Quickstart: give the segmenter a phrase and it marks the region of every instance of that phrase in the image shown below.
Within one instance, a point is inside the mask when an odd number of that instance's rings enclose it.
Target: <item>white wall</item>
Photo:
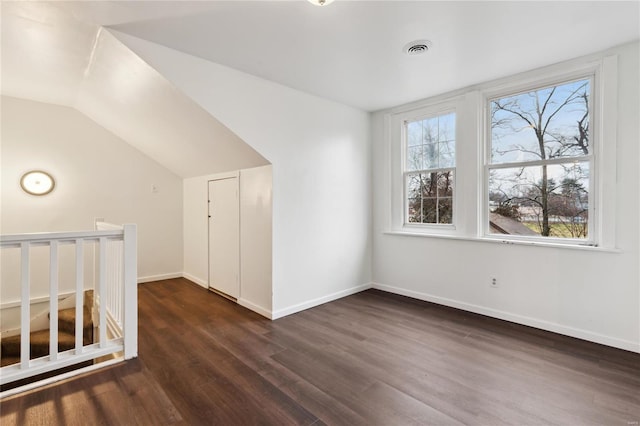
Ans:
[[[207,204],[208,192],[208,181],[235,176],[239,178],[240,242],[240,295],[237,302],[267,317],[272,317],[272,169],[270,165],[227,173],[207,175],[184,180],[184,276],[204,287],[208,287],[208,208]]]
[[[207,201],[208,197],[208,181],[216,175],[183,179],[183,256],[184,276],[190,280],[206,288],[208,284],[208,209]]]
[[[357,291],[367,286],[371,280],[371,152],[369,136],[370,124],[368,113],[328,101],[215,64],[199,58],[121,33],[114,32],[120,40],[272,163],[273,171],[273,316],[278,317]]]
[[[389,228],[389,178],[381,170],[388,170],[390,160],[384,133],[384,111],[373,115],[374,157],[374,240],[373,275],[376,287],[389,291],[460,308],[634,351],[640,351],[640,278],[638,268],[639,248],[638,233],[639,223],[638,156],[640,112],[638,42],[606,53],[618,53],[618,92],[617,141],[617,173],[615,211],[615,239],[618,252],[504,244],[490,242],[396,235],[385,233]],[[459,140],[458,152],[475,151],[476,138]],[[489,288],[489,277],[498,277],[501,287]],[[611,141],[603,141],[606,150]]]
[[[96,41],[96,49],[92,54],[90,63],[73,106],[84,114],[177,175],[185,178],[264,165],[269,163],[226,127],[174,87],[161,75],[106,31],[100,31]]]
[[[268,317],[272,310],[272,222],[272,165],[240,170],[240,276],[241,282],[239,303]]]
[[[71,108],[2,96],[1,163],[1,211],[0,232],[4,234],[57,231],[90,230],[94,228],[94,219],[100,217],[112,223],[136,223],[138,227],[138,274],[142,279],[158,278],[182,273],[182,179],[172,173],[83,115]],[[51,173],[56,179],[55,191],[39,198],[24,193],[19,186],[20,175],[31,169],[42,169]],[[19,294],[10,279],[2,280],[2,303],[9,302]],[[31,296],[38,297],[47,293],[35,285]],[[61,279],[62,292],[65,284]],[[155,184],[157,192],[151,190]]]
[[[640,351],[640,312],[638,227],[638,171],[634,159],[638,159],[638,44],[619,48],[618,134],[617,149],[616,252],[496,244],[490,242],[387,235],[388,177],[383,173],[389,160],[384,142],[383,113],[373,115],[373,160],[368,145],[368,114],[295,91],[156,44],[118,33],[117,37],[264,156],[273,163],[273,317],[278,317],[364,288],[372,275],[378,288],[627,349]],[[185,244],[185,269],[206,276],[206,241],[200,246]],[[371,204],[370,171],[374,169],[374,189],[373,268],[371,264]],[[497,276],[502,286],[498,289],[489,289],[489,276]],[[185,200],[200,191],[185,182]],[[185,228],[185,241],[199,232]],[[192,221],[191,214],[185,206],[185,223]],[[530,272],[533,264],[537,266],[536,274]]]

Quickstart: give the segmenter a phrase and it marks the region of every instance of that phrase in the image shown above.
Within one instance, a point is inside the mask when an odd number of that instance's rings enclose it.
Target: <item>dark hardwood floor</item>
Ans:
[[[640,355],[386,293],[370,290],[272,322],[180,278],[141,285],[139,289],[139,358],[134,360],[1,401],[1,425],[161,425],[165,424],[278,425],[443,425],[458,424],[481,425],[637,425],[640,420]]]

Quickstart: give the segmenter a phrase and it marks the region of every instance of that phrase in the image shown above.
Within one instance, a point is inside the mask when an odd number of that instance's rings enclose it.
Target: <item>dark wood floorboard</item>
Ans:
[[[640,355],[399,296],[370,290],[271,322],[182,278],[144,284],[139,287],[139,358],[0,401],[0,423],[4,425],[474,425],[637,425],[640,420]]]

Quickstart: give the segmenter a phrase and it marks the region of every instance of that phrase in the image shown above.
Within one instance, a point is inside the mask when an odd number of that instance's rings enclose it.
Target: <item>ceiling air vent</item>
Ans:
[[[432,42],[428,40],[417,40],[409,43],[404,47],[403,51],[410,56],[423,54],[430,50],[432,46]]]

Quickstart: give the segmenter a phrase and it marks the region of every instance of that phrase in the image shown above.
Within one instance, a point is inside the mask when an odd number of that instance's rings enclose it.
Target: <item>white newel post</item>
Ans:
[[[124,321],[123,327],[124,329],[124,358],[129,359],[137,357],[138,347],[138,322],[137,313],[138,309],[137,284],[137,229],[135,224],[125,224],[123,227],[124,234],[123,238],[124,242]]]

